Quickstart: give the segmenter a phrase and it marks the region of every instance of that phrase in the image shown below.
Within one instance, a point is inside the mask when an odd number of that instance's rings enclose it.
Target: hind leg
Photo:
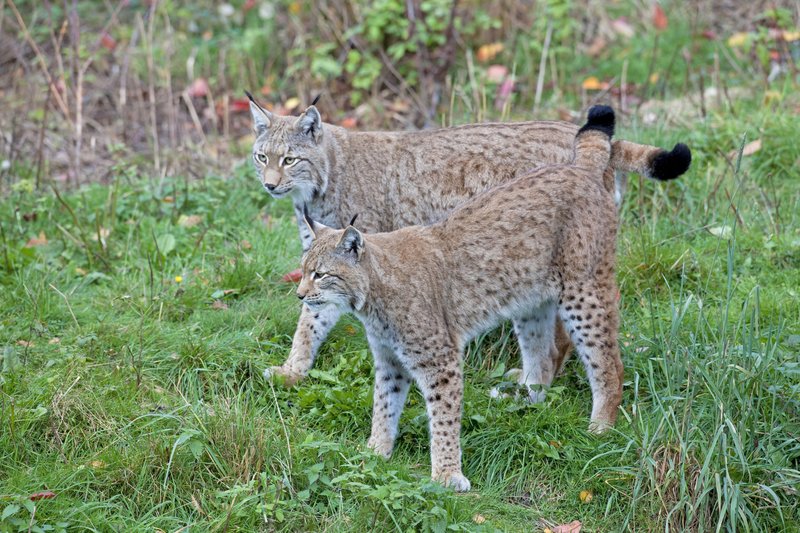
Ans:
[[[554,302],[548,302],[529,314],[513,320],[514,329],[519,343],[522,359],[522,370],[519,382],[527,387],[529,400],[535,403],[544,401],[546,393],[545,389],[550,386],[560,367],[561,360],[558,356],[555,344],[555,324],[556,306]]]
[[[616,285],[612,282],[601,285],[592,280],[579,282],[565,283],[558,311],[567,329],[587,372],[592,391],[593,405],[589,430],[595,433],[600,433],[613,426],[621,402],[623,370],[617,338],[618,332],[618,309],[615,301],[610,298],[609,294],[616,294]]]

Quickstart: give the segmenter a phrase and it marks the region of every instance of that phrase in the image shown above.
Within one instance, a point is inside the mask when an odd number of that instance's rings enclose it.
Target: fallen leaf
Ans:
[[[712,227],[708,229],[709,233],[710,233],[714,236],[722,239],[726,239],[730,238],[732,231],[732,227],[725,225],[722,226]]]
[[[220,300],[216,300],[211,305],[212,309],[219,310],[226,310],[229,308],[227,304]]]
[[[162,202],[167,203],[174,203],[174,198],[171,196],[165,196],[162,200]]]
[[[750,34],[745,32],[739,32],[730,36],[727,41],[727,45],[732,48],[742,47],[747,44],[750,40]]]
[[[88,271],[80,267],[76,267],[75,269],[75,273],[81,276],[86,276],[88,273]]]
[[[597,77],[593,76],[588,76],[582,83],[582,87],[586,90],[608,90],[609,86],[608,82],[601,82]]]
[[[196,78],[187,89],[187,92],[190,97],[204,97],[208,95],[210,89],[207,80],[204,78]]]
[[[653,19],[653,23],[654,27],[658,30],[663,30],[667,28],[668,24],[668,19],[663,9],[658,3],[654,4]]]
[[[757,139],[748,143],[743,147],[742,152],[742,157],[746,157],[754,154],[760,150],[762,145],[761,139]],[[734,160],[738,157],[739,150],[733,150],[728,155],[729,159]]]
[[[56,344],[59,344],[60,342],[60,338],[58,337],[54,337],[47,343],[52,345]]]
[[[43,491],[34,493],[29,496],[29,500],[36,501],[44,499],[51,499],[56,497],[55,493],[51,491]]]
[[[491,65],[487,68],[486,76],[487,80],[491,83],[501,83],[506,77],[508,73],[508,68],[502,65],[495,64]]]
[[[23,213],[22,217],[24,221],[28,222],[35,221],[37,221],[36,220],[38,216],[36,212],[32,212],[28,213]]]
[[[243,239],[240,244],[242,249],[248,250],[252,249],[252,245],[248,240],[244,239]]]
[[[717,39],[717,35],[714,31],[710,29],[705,29],[701,34],[705,39],[710,40],[715,40]]]
[[[183,227],[190,228],[196,226],[202,222],[202,217],[198,215],[181,215],[178,220],[178,225]]]
[[[298,97],[291,97],[284,102],[284,106],[287,110],[291,111],[299,107],[300,103],[300,101]]]
[[[497,42],[496,43],[486,44],[479,47],[477,52],[476,57],[479,62],[484,62],[489,61],[495,58],[498,54],[504,50],[504,46],[503,43]]]
[[[31,341],[24,340],[21,340],[17,341],[18,346],[19,345],[27,348],[28,347],[33,347],[36,345]]]
[[[789,31],[787,30],[783,32],[782,36],[785,41],[790,42],[800,40],[800,31]]]
[[[344,327],[344,331],[349,335],[353,336],[357,334],[357,329],[353,326],[348,324]]]
[[[349,129],[354,129],[357,125],[357,119],[353,117],[346,117],[342,119],[340,123],[342,127]]]
[[[44,232],[40,230],[39,236],[31,238],[26,244],[25,247],[30,248],[47,245],[48,241]]]
[[[579,497],[581,502],[584,503],[589,503],[591,502],[593,498],[593,493],[588,490],[584,490],[580,492]]]
[[[89,463],[90,467],[97,469],[106,467],[106,463],[100,460],[94,460]]]
[[[552,529],[552,533],[580,533],[582,528],[582,524],[578,519],[567,524],[561,524],[556,526]]]
[[[475,514],[472,518],[472,521],[477,524],[481,524],[485,523],[486,519],[483,515],[479,514]]]
[[[631,38],[636,34],[633,28],[627,21],[623,16],[611,22],[611,26],[614,31],[619,34],[627,38]]]
[[[117,44],[116,40],[110,35],[106,32],[102,32],[100,39],[100,44],[105,48],[110,51],[112,51],[116,48]]]
[[[282,281],[287,282],[291,282],[298,283],[302,278],[302,269],[296,269],[286,274],[282,277]]]

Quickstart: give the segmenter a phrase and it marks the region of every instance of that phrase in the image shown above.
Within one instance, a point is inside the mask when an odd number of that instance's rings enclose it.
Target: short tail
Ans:
[[[610,165],[616,170],[623,172],[636,172],[644,176],[655,180],[664,181],[672,180],[684,174],[690,166],[692,158],[690,149],[683,143],[677,143],[670,152],[657,147],[624,141],[614,141]]]
[[[601,176],[609,164],[611,156],[611,138],[614,134],[615,120],[615,115],[612,107],[601,105],[596,105],[589,110],[586,124],[578,132],[575,139],[575,165],[589,169]]]

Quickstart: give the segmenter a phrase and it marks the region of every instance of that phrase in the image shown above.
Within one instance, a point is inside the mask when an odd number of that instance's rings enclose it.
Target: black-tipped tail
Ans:
[[[611,137],[613,136],[615,127],[615,113],[611,107],[603,105],[596,105],[589,109],[587,123],[579,129],[578,135],[586,131],[595,130],[602,132]]]
[[[687,171],[691,163],[691,152],[687,145],[678,142],[671,151],[662,151],[652,159],[650,166],[650,177],[657,180],[666,181],[675,179]]]

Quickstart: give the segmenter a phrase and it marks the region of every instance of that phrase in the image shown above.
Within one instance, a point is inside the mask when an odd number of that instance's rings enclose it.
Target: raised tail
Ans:
[[[589,110],[586,124],[577,133],[574,144],[575,150],[575,165],[581,167],[590,169],[598,174],[598,176],[602,176],[609,164],[611,156],[611,138],[614,134],[615,120],[615,115],[612,107],[601,105],[595,105]]]
[[[684,143],[677,143],[672,150],[668,151],[657,147],[624,141],[614,141],[613,146],[610,166],[620,172],[636,172],[644,176],[655,180],[664,181],[675,179],[687,171],[691,163],[691,151]]]

